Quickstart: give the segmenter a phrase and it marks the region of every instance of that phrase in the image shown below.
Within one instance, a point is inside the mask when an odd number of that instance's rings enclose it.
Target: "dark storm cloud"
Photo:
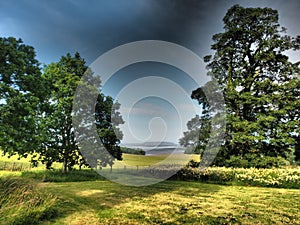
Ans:
[[[225,1],[216,1],[182,0],[174,1],[170,0],[168,1],[158,1],[161,5],[162,10],[166,10],[167,14],[164,19],[165,25],[162,29],[166,31],[166,36],[160,37],[164,40],[174,42],[185,46],[189,48],[194,51],[201,56],[207,54],[207,49],[210,49],[209,39],[213,33],[221,31],[222,26],[221,21],[226,9],[226,5],[229,4]]]
[[[173,42],[191,47],[193,38],[205,25],[207,16],[212,10],[212,4],[205,3],[204,1],[169,1],[163,1],[157,0],[147,1],[141,0],[119,1],[98,1],[94,0],[84,1],[60,1],[34,0],[28,1],[24,0],[0,1],[1,20],[5,20],[13,26],[15,31],[4,35],[11,35],[23,38],[23,39],[36,47],[38,54],[42,60],[47,61],[55,56],[57,61],[59,56],[69,52],[80,51],[86,58],[90,62],[106,51],[121,44],[133,41],[149,39],[163,40]]]
[[[74,52],[79,51],[85,53],[90,58],[99,51],[107,50],[119,43],[126,42],[134,37],[135,29],[133,29],[138,21],[141,13],[142,5],[136,1],[131,1],[132,3],[125,1],[54,1],[39,0],[31,1],[11,1],[1,2],[1,9],[4,13],[0,14],[1,20],[5,20],[15,26],[15,33],[26,40],[37,43],[37,48],[43,49],[44,54],[51,55],[52,52],[60,52],[65,55],[65,50]]]
[[[300,2],[296,0],[285,3],[281,1],[232,1],[212,0],[208,1],[194,0],[128,0],[124,1],[112,0],[108,1],[100,0],[51,0],[0,0],[0,36],[10,36],[21,37],[26,43],[34,46],[41,61],[47,63],[58,60],[61,55],[71,52],[79,51],[86,60],[90,63],[106,51],[121,44],[133,41],[149,39],[163,40],[177,43],[189,48],[201,56],[208,54],[210,50],[211,36],[216,33],[222,31],[222,19],[228,8],[237,3],[243,6],[262,7],[267,6],[279,9],[283,25],[291,29],[293,34],[299,34],[298,20],[300,20],[298,11]]]

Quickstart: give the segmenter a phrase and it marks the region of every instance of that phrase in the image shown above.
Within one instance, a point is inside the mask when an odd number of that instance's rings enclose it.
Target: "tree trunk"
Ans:
[[[65,150],[63,162],[62,171],[63,174],[67,172],[68,157],[68,152],[69,151]]]
[[[296,137],[295,136],[296,141],[295,148],[295,161],[300,161],[300,136]]]

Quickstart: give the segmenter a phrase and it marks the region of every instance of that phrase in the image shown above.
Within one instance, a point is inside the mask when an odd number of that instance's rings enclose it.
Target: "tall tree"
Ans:
[[[286,35],[286,28],[280,27],[278,20],[278,11],[268,8],[246,8],[236,5],[229,9],[223,20],[224,24],[224,32],[214,35],[212,48],[215,52],[214,56],[206,56],[207,67],[211,76],[218,80],[224,95],[227,113],[225,144],[215,163],[224,166],[224,160],[234,155],[244,156],[248,154],[259,156],[281,156],[285,158],[290,158],[294,151],[297,139],[299,140],[299,78],[299,63],[292,63],[284,53],[288,50],[299,50],[300,44],[300,37],[294,38]]]
[[[78,142],[75,135],[72,120],[72,110],[74,97],[77,87],[88,68],[85,66],[85,62],[80,56],[78,52],[73,57],[69,54],[63,56],[59,62],[50,64],[45,70],[44,75],[47,85],[49,91],[47,97],[47,109],[41,122],[43,129],[43,138],[42,147],[39,151],[39,160],[46,164],[47,168],[50,168],[53,162],[62,162],[63,166],[62,170],[65,172],[77,164],[81,165],[86,163],[79,150]],[[99,132],[100,138],[104,146],[108,148],[111,154],[117,159],[121,159],[121,153],[119,145],[119,140],[112,129],[111,113],[113,112],[113,99],[101,93],[98,97],[95,108],[95,114],[93,120]],[[102,158],[97,159],[102,166],[112,165],[114,158]],[[119,123],[124,122],[119,114]]]
[[[43,109],[41,108],[39,103],[44,101],[44,83],[40,69],[40,65],[35,57],[36,55],[33,47],[23,44],[22,40],[10,37],[8,38],[0,38],[0,149],[5,153],[11,155],[18,154],[25,157],[30,153],[34,152],[40,143],[40,137],[37,129],[38,125],[37,120]]]
[[[197,115],[189,121],[187,123],[187,131],[183,133],[183,137],[179,141],[180,145],[186,147],[185,153],[193,154],[202,154],[205,149],[207,145],[210,134],[211,124],[211,114],[212,108],[207,99],[204,90],[205,87],[212,86],[210,81],[205,86],[197,89],[192,92],[191,98],[196,99],[202,108],[201,116]]]

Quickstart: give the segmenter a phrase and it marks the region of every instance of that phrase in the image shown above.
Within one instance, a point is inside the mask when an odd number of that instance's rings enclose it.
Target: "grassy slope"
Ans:
[[[191,182],[168,181],[151,186],[141,187],[130,187],[121,185],[107,181],[93,181],[89,182],[55,183],[46,183],[40,184],[46,189],[60,198],[58,205],[60,213],[60,217],[51,222],[45,222],[42,224],[135,224],[300,224],[300,190],[280,189],[249,187],[227,186],[207,184]]]

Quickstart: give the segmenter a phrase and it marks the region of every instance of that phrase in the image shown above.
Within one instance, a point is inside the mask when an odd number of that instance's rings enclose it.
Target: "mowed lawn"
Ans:
[[[95,181],[46,183],[38,183],[40,191],[50,193],[57,197],[55,205],[58,211],[58,215],[50,221],[45,221],[41,224],[53,224],[57,225],[64,224],[76,225],[101,224],[300,224],[300,190],[296,189],[263,188],[257,187],[231,186],[201,183],[200,182],[166,181],[149,186],[141,187],[130,187],[104,180],[99,180]],[[124,154],[124,163],[129,166],[146,166],[155,164],[163,160],[166,156],[162,155],[158,156],[141,156]],[[21,172],[0,171],[0,177],[9,175],[20,176]],[[194,155],[192,159],[199,161],[199,156]],[[43,170],[43,166],[39,166],[35,171]],[[21,163],[29,163],[23,159]],[[175,155],[174,163],[178,162]],[[11,162],[17,160],[11,157]],[[2,161],[9,161],[2,157]],[[60,165],[55,165],[56,168],[60,168]]]
[[[75,225],[86,224],[257,224],[300,224],[300,190],[233,186],[229,186],[201,183],[197,182],[167,181],[150,186],[140,187],[135,187],[123,186],[119,184],[108,181],[91,181],[89,182],[51,183],[41,183],[42,192],[46,190],[58,197],[57,207],[59,208],[59,217],[49,222],[45,222],[42,224],[71,224]]]

